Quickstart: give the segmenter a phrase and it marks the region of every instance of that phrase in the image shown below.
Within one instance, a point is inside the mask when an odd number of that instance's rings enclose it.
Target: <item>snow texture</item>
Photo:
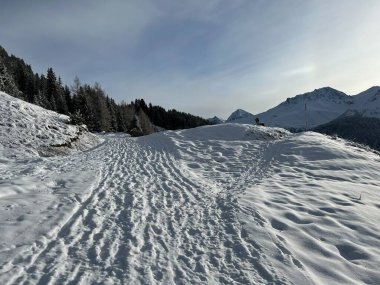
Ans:
[[[0,149],[0,157],[4,156],[9,158],[20,157],[20,158],[41,156],[49,156],[72,153],[74,151],[87,149],[99,143],[99,138],[92,134],[86,131],[85,127],[76,126],[68,124],[69,117],[40,107],[26,102],[8,95],[4,92],[0,92],[0,145],[3,149]]]
[[[380,239],[378,222],[380,218],[380,156],[346,144],[344,140],[335,140],[316,133],[291,134],[282,129],[239,124],[223,124],[179,131],[168,131],[134,139],[124,134],[101,135],[105,142],[92,149],[65,156],[30,158],[27,147],[18,149],[25,152],[26,158],[0,158],[0,284],[347,284],[380,284]]]

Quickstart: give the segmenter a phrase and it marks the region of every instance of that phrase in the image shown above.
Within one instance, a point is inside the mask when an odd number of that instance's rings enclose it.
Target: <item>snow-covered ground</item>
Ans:
[[[37,106],[8,95],[0,90],[0,157],[15,158],[61,155],[72,153],[79,150],[84,150],[99,143],[99,138],[88,132],[82,127],[68,124],[69,117]]]
[[[224,124],[174,132],[168,131],[134,139],[123,134],[102,135],[104,142],[89,150],[57,157],[0,158],[0,284],[346,284],[380,284],[380,227],[380,157],[373,153],[347,145],[344,141],[331,139],[315,133],[291,134],[284,130],[240,124]],[[3,146],[5,154],[9,146]]]

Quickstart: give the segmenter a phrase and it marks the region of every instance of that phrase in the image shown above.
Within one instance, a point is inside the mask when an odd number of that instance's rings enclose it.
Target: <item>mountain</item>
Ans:
[[[238,109],[231,114],[226,121],[226,123],[236,123],[253,124],[257,124],[255,123],[255,119],[256,117],[252,114],[244,110],[240,109]]]
[[[354,101],[354,105],[352,109],[358,111],[362,116],[380,118],[380,87],[378,86],[374,86],[365,91],[353,96]]]
[[[209,118],[206,120],[210,123],[208,124],[214,125],[221,124],[225,122],[226,121],[216,116],[215,116],[211,118]]]
[[[374,86],[365,91],[353,96],[351,96],[330,87],[325,87],[290,98],[273,108],[261,113],[254,115],[246,111],[239,109],[232,113],[226,122],[235,123],[242,123],[255,124],[255,118],[258,117],[266,126],[280,127],[292,130],[304,130],[306,125],[308,129],[327,123],[337,118],[343,114],[350,111],[365,117],[369,117],[380,118],[380,86]]]
[[[283,127],[289,129],[304,129],[307,122],[307,128],[309,128],[326,123],[334,119],[343,113],[348,109],[351,108],[354,103],[352,96],[349,96],[342,92],[329,87],[324,87],[313,91],[296,96],[292,98],[288,98],[283,102],[277,106],[265,112],[255,115],[264,123],[269,126]],[[305,104],[306,106],[306,114],[305,111]],[[306,116],[306,122],[305,121],[305,114]]]

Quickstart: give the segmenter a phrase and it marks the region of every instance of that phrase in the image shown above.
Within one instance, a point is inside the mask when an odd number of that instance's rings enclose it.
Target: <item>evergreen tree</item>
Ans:
[[[3,62],[1,55],[0,57],[0,91],[3,91],[10,95],[17,97],[19,97],[20,93],[13,79],[8,72],[6,67]]]
[[[57,94],[58,89],[56,80],[57,82],[56,76],[52,68],[48,68],[47,72],[46,81],[46,89],[47,101],[49,105],[49,109],[56,111],[57,109],[56,103],[56,99],[55,97]]]

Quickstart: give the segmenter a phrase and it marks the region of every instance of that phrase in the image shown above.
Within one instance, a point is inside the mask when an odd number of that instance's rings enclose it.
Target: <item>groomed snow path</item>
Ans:
[[[312,264],[303,262],[303,258],[299,253],[303,246],[295,247],[290,238],[287,244],[286,232],[296,222],[304,235],[303,226],[317,225],[318,220],[303,220],[294,206],[283,210],[275,204],[289,201],[296,203],[294,191],[286,196],[286,185],[282,196],[267,198],[273,207],[262,202],[266,183],[257,194],[261,207],[255,205],[255,197],[247,197],[252,204],[239,200],[248,188],[254,194],[254,188],[271,175],[278,160],[280,145],[292,147],[288,139],[280,139],[286,134],[279,131],[275,133],[257,133],[257,129],[245,126],[228,126],[216,128],[214,134],[205,128],[192,131],[170,132],[135,139],[119,135],[109,135],[103,144],[93,150],[60,159],[46,159],[34,162],[36,168],[45,166],[56,179],[55,187],[64,188],[68,178],[58,179],[60,174],[72,171],[90,171],[94,173],[92,185],[86,196],[76,198],[61,224],[57,225],[55,231],[37,236],[37,240],[24,242],[21,250],[16,251],[0,264],[0,284],[232,284],[315,284],[329,280],[328,284],[337,284],[347,280],[357,284],[365,284],[365,280],[378,281],[379,275],[374,269],[379,260],[378,252],[369,252],[362,246],[354,246],[355,240],[341,244],[341,248],[329,252],[331,265],[335,261],[340,264],[339,270],[359,272],[356,280],[354,276],[344,277],[345,272],[338,272],[335,280],[330,267],[328,275],[316,273]],[[370,223],[363,226],[370,242],[374,248],[379,245],[377,227]],[[330,224],[335,221],[338,210],[321,206],[314,216],[331,214]],[[309,254],[317,256],[328,254],[312,247]],[[368,275],[361,268],[360,259],[365,259]],[[324,242],[312,240],[305,248]],[[337,230],[352,231],[346,227],[337,225]],[[289,223],[279,217],[288,213]],[[336,201],[343,201],[339,194],[335,194]],[[380,203],[372,209],[379,211]],[[276,215],[269,216],[272,208]],[[349,245],[354,253],[347,252]],[[325,196],[321,194],[321,204]],[[39,175],[29,171],[30,175]],[[271,195],[269,189],[265,195]]]

